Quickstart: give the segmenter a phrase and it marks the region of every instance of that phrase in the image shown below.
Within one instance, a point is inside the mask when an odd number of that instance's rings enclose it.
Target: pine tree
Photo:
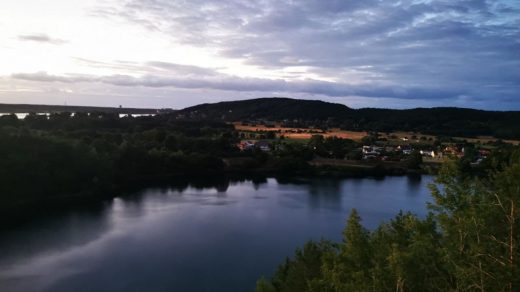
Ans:
[[[371,279],[370,271],[371,265],[371,253],[369,236],[369,232],[361,224],[361,218],[356,209],[353,209],[347,221],[347,225],[343,232],[343,244],[341,245],[339,255],[332,259],[328,258],[324,265],[326,279],[330,282],[335,291],[364,291],[369,290]]]

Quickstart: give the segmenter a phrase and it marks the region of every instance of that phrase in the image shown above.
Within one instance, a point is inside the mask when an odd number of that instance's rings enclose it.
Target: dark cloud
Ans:
[[[281,1],[277,0],[252,1],[244,0],[202,0],[180,1],[156,0],[128,0],[118,7],[99,9],[97,14],[104,17],[122,17],[131,22],[169,35],[177,42],[210,49],[227,58],[240,59],[248,64],[270,69],[285,69],[297,66],[336,83],[311,80],[290,82],[232,78],[225,80],[212,69],[182,67],[155,62],[146,65],[159,70],[170,70],[172,74],[189,76],[192,86],[206,86],[229,90],[302,91],[332,96],[353,95],[376,97],[415,98],[420,99],[461,98],[465,100],[486,100],[493,103],[520,98],[520,2],[507,0],[492,1],[480,0],[387,1],[375,0],[358,1],[328,0]],[[360,79],[364,86],[352,86],[352,79]]]
[[[277,79],[246,78],[216,73],[204,77],[198,76],[197,78],[178,76],[168,77],[152,75],[147,75],[140,77],[136,77],[125,75],[93,76],[87,75],[52,75],[45,72],[38,72],[34,73],[22,73],[14,74],[10,77],[16,79],[43,82],[58,82],[65,83],[96,82],[119,86],[136,86],[157,88],[164,87],[169,87],[189,89],[207,89],[246,92],[275,92],[298,93],[317,94],[332,97],[357,96],[408,99],[443,99],[458,98],[466,93],[442,88],[422,88],[399,86],[382,86],[375,84],[354,85],[350,84],[314,80],[288,81]]]
[[[18,39],[22,41],[28,41],[44,43],[58,45],[66,43],[67,41],[61,39],[53,38],[52,38],[45,34],[28,34],[26,35],[20,35],[19,34]]]
[[[213,76],[219,73],[215,69],[199,67],[200,66],[187,65],[161,61],[151,61],[144,63],[135,62],[129,61],[117,60],[110,62],[93,60],[89,59],[75,57],[72,59],[81,64],[96,68],[103,68],[117,70],[127,72],[129,71],[134,73],[145,74],[172,75],[198,77]]]
[[[169,74],[175,73],[180,75],[189,76],[205,77],[206,76],[214,76],[218,74],[214,69],[205,68],[197,66],[189,65],[184,65],[167,62],[157,61],[149,61],[145,65],[153,68],[160,69],[165,71]]]

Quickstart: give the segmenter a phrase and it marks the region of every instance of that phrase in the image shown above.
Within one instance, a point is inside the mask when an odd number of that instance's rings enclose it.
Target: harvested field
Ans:
[[[264,125],[257,125],[253,126],[247,125],[243,125],[239,122],[235,122],[233,125],[237,131],[250,131],[248,132],[272,131],[277,132],[277,136],[283,135],[284,137],[292,139],[309,139],[314,135],[322,135],[325,137],[335,137],[356,140],[360,140],[369,134],[367,132],[347,131],[336,129],[331,129],[323,132],[321,129],[305,128],[295,128],[275,126],[276,127],[267,127]],[[432,143],[436,138],[437,136],[411,132],[392,132],[387,134],[383,133],[380,133],[381,137],[387,138],[389,140],[397,140],[401,142],[397,144],[406,144],[413,142]],[[476,142],[485,143],[498,140],[496,138],[488,136],[480,136],[475,138],[453,137],[458,140],[465,140],[472,143],[478,143]],[[520,145],[520,140],[503,140],[504,142],[516,145]],[[426,138],[426,140],[418,140],[422,137]],[[418,139],[412,139],[412,136],[416,136]],[[407,138],[407,141],[403,141],[402,138]]]
[[[263,125],[249,126],[241,125],[241,123],[233,123],[236,130],[241,131],[248,131],[252,132],[263,131],[272,131],[277,132],[277,136],[283,135],[284,137],[292,139],[308,139],[315,135],[322,135],[325,137],[337,137],[346,139],[359,140],[368,135],[367,132],[363,132],[345,131],[338,129],[334,129],[323,131],[319,129],[299,128],[277,127],[267,127]]]

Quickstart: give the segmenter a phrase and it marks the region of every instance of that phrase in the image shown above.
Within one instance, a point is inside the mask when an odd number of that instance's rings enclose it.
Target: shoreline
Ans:
[[[204,188],[227,188],[230,183],[245,181],[249,181],[261,183],[271,178],[287,182],[295,181],[304,182],[313,179],[359,179],[363,178],[384,179],[385,177],[406,176],[419,178],[425,175],[435,175],[424,171],[391,171],[387,169],[375,168],[361,172],[357,169],[334,168],[320,167],[313,167],[310,172],[283,174],[273,169],[259,169],[246,171],[230,170],[223,172],[202,172],[150,177],[143,177],[130,179],[102,190],[86,190],[73,194],[53,196],[35,200],[0,206],[0,219],[4,219],[0,224],[0,228],[15,223],[30,221],[35,217],[58,211],[65,211],[77,208],[99,205],[118,197],[127,197],[146,188],[157,187],[174,188],[182,190],[189,187]],[[196,175],[196,179],[192,178]]]

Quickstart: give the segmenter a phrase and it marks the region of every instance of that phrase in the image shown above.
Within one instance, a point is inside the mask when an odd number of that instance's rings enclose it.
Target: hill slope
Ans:
[[[221,119],[229,121],[234,121],[248,119],[287,120],[299,119],[312,120],[326,120],[329,118],[345,118],[349,116],[353,110],[342,104],[337,104],[316,100],[303,100],[284,98],[259,98],[247,100],[222,102],[210,104],[202,104],[180,110],[179,113],[188,117],[215,119]]]
[[[315,100],[303,100],[284,98],[259,98],[247,100],[223,102],[211,104],[203,104],[183,109],[178,112],[181,118],[215,119],[229,121],[237,121],[251,119],[260,119],[272,121],[297,120],[302,123],[313,123],[318,126],[331,127],[340,127],[348,130],[383,131],[413,131],[438,135],[465,136],[492,135],[499,138],[520,139],[520,111],[499,112],[460,108],[421,108],[402,110],[365,108],[361,109],[352,109],[344,105]]]

